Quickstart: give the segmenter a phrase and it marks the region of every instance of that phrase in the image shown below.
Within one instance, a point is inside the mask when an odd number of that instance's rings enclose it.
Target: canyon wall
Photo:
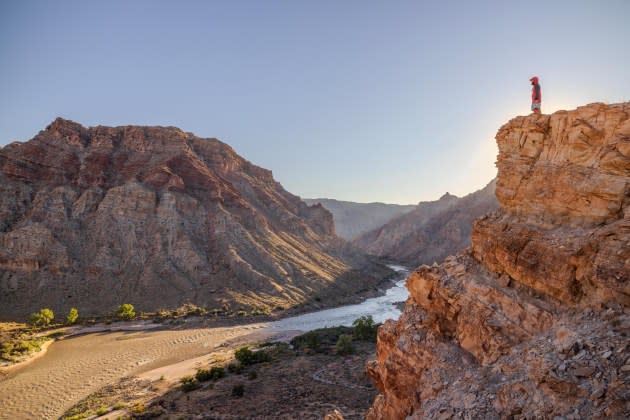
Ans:
[[[332,215],[320,205],[310,206],[281,187],[270,171],[253,165],[220,140],[200,138],[173,127],[86,127],[59,118],[28,142],[10,144],[0,150],[0,319],[17,319],[45,306],[62,313],[75,306],[82,315],[110,313],[118,305],[128,301],[141,310],[168,308],[190,302],[213,309],[261,307],[271,309],[301,304],[316,298],[325,301],[376,286],[391,271],[368,260],[335,235]]]
[[[593,104],[569,111],[515,118],[500,128],[496,137],[499,148],[496,194],[501,209],[474,221],[471,248],[436,265],[419,267],[406,279],[410,295],[399,321],[387,321],[378,331],[377,358],[367,368],[380,392],[367,419],[536,418],[630,418],[630,102],[615,105]]]
[[[353,241],[354,245],[369,254],[394,260],[412,266],[442,261],[446,257],[469,247],[471,243],[472,223],[476,218],[498,208],[495,192],[496,181],[493,180],[484,188],[462,197],[457,197],[448,193],[444,194],[439,200],[419,203],[412,211],[400,216],[373,230],[362,234]]]
[[[332,213],[334,221],[336,233],[341,237],[349,241],[353,240],[360,235],[382,226],[391,220],[415,209],[416,205],[403,205],[382,203],[378,202],[366,203],[361,203],[322,198],[316,199],[303,199],[308,204],[313,205],[319,203]]]

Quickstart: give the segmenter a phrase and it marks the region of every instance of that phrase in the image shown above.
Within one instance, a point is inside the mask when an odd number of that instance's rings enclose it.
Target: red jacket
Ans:
[[[541,103],[541,88],[539,84],[538,83],[538,77],[535,76],[530,79],[531,80],[533,84],[532,89],[532,103]]]

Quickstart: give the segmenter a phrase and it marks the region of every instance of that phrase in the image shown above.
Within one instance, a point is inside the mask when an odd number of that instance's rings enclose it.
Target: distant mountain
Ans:
[[[322,198],[318,199],[303,199],[307,204],[320,204],[332,213],[336,232],[339,236],[347,240],[351,240],[362,234],[379,227],[396,217],[406,213],[414,209],[416,205],[403,205],[379,203],[359,203]]]
[[[320,205],[309,206],[274,180],[271,171],[258,167],[236,154],[232,148],[216,139],[200,138],[173,127],[87,127],[59,118],[25,144],[17,142],[0,149],[0,319],[16,319],[44,306],[62,313],[75,306],[83,315],[109,313],[120,303],[132,303],[140,310],[155,310],[190,302],[213,308],[287,307],[316,298],[329,302],[376,285],[392,271],[369,260],[335,235],[332,214]]]
[[[438,200],[430,202],[421,202],[411,211],[390,221],[383,226],[361,235],[354,240],[353,244],[368,253],[377,256],[391,258],[414,266],[425,263],[441,262],[446,256],[451,255],[471,245],[471,239],[472,221],[477,218],[498,208],[498,204],[495,195],[496,180],[493,180],[484,188],[461,198],[447,193]]]

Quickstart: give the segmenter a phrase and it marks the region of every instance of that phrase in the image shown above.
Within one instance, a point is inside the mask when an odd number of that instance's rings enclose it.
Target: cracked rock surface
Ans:
[[[605,418],[629,418],[630,406],[630,102],[615,105],[593,104],[569,111],[515,118],[500,128],[496,138],[499,148],[496,195],[501,209],[474,221],[471,248],[436,265],[418,267],[406,281],[411,295],[398,322],[389,321],[379,329],[376,359],[367,368],[379,391],[367,419],[541,418],[558,419]]]

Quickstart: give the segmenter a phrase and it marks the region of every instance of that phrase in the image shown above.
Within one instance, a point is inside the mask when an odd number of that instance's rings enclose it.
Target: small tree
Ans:
[[[116,312],[116,316],[121,319],[125,320],[129,320],[134,319],[136,315],[133,304],[126,303],[121,305],[117,308]]]
[[[37,312],[33,313],[31,316],[31,323],[35,326],[40,326],[44,327],[49,325],[54,318],[54,314],[52,310],[48,308],[44,308]]]
[[[247,366],[251,364],[255,363],[254,360],[255,359],[254,354],[247,346],[244,346],[235,351],[235,356],[236,358],[242,365]]]
[[[376,341],[376,337],[377,333],[378,325],[376,325],[372,317],[373,316],[363,316],[357,319],[353,323],[353,334],[356,339],[361,340],[372,341]]]
[[[352,340],[352,336],[347,334],[342,334],[339,338],[336,344],[336,350],[338,354],[343,355],[352,353],[354,349],[353,346]]]
[[[74,324],[77,320],[79,315],[78,312],[79,311],[75,308],[71,308],[68,315],[66,319],[66,323],[70,325]]]

